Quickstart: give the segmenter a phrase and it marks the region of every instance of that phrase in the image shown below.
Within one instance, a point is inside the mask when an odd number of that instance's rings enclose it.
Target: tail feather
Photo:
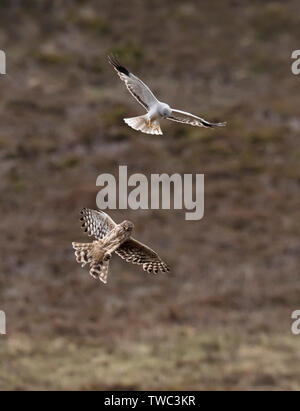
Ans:
[[[73,242],[72,245],[75,250],[76,261],[83,267],[87,264],[91,262],[92,260],[91,252],[92,248],[92,243],[81,243]]]
[[[98,278],[100,280],[104,283],[107,283],[108,270],[109,266],[109,261],[100,261],[96,262],[92,262],[90,266],[90,273],[94,278]]]
[[[147,115],[143,115],[141,116],[129,118],[125,118],[124,121],[127,124],[132,128],[139,131],[143,132],[143,133],[160,135],[163,134],[160,125],[159,121],[155,120],[151,121],[151,123],[150,128],[148,122]]]
[[[107,279],[109,266],[109,260],[104,261],[102,260],[95,260],[92,255],[93,243],[81,243],[73,242],[72,245],[75,250],[76,261],[83,267],[87,264],[90,263],[90,268],[89,272],[91,276],[102,281],[103,283],[107,283]]]

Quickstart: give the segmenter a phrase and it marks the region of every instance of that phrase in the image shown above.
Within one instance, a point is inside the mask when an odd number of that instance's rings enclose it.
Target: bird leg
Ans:
[[[151,120],[149,118],[148,124],[148,128],[152,127]]]

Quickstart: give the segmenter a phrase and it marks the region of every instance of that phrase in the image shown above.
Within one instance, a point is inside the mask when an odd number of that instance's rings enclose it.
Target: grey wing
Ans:
[[[193,126],[204,127],[214,127],[225,126],[227,122],[221,123],[211,123],[207,121],[200,117],[194,115],[190,113],[179,110],[171,109],[172,111],[171,115],[167,117],[167,119],[183,123],[189,124]]]
[[[85,232],[87,232],[89,236],[94,236],[98,240],[103,238],[117,225],[105,212],[101,211],[94,210],[86,208],[82,208],[81,213],[82,217],[80,219],[82,222],[82,226]]]
[[[140,79],[128,71],[125,67],[121,66],[119,62],[113,57],[108,57],[109,61],[113,66],[117,72],[122,81],[124,81],[128,90],[145,109],[149,110],[152,105],[153,105],[159,102],[147,85],[143,83]]]
[[[150,272],[158,273],[159,270],[163,272],[170,271],[169,266],[161,260],[161,259],[155,251],[143,244],[132,238],[130,238],[123,243],[116,251],[119,256],[127,262],[130,262],[134,264],[142,265],[144,271]]]

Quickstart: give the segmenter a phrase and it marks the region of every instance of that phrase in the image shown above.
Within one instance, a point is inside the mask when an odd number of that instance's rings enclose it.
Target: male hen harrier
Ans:
[[[211,123],[201,118],[190,113],[174,109],[167,104],[159,101],[154,95],[147,85],[121,65],[114,57],[108,57],[110,62],[116,70],[122,81],[124,81],[128,90],[147,111],[147,114],[138,117],[126,118],[124,120],[130,127],[148,134],[163,134],[160,127],[159,119],[163,118],[200,127],[206,127],[225,126],[227,123]]]
[[[99,278],[102,282],[106,283],[108,274],[109,262],[114,252],[127,262],[135,264],[141,265],[144,270],[150,273],[158,273],[159,270],[163,272],[171,270],[169,268],[152,249],[132,238],[131,236],[134,226],[132,222],[125,220],[120,224],[116,224],[105,212],[84,208],[81,212],[81,221],[83,222],[82,226],[89,236],[93,236],[97,239],[91,243],[81,243],[73,242],[72,245],[75,250],[76,261],[84,267],[88,262],[90,265],[90,274],[95,278]]]

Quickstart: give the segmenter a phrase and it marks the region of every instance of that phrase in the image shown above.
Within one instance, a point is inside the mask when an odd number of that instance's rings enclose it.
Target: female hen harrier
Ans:
[[[211,123],[199,117],[187,112],[173,109],[167,104],[159,101],[154,95],[147,85],[143,83],[140,79],[131,73],[124,67],[113,57],[108,57],[109,61],[116,70],[122,81],[124,81],[128,90],[147,111],[147,114],[140,116],[129,118],[125,118],[124,121],[132,128],[148,134],[163,134],[160,127],[159,119],[163,118],[200,127],[208,127],[225,126],[227,123]]]
[[[134,226],[132,222],[125,220],[120,224],[116,224],[105,212],[84,208],[81,212],[81,221],[83,222],[82,226],[89,236],[93,236],[97,239],[91,243],[81,243],[73,242],[72,245],[75,250],[76,261],[84,267],[86,264],[90,263],[90,274],[95,278],[97,278],[106,283],[108,274],[109,262],[114,252],[127,262],[135,264],[142,265],[143,269],[148,272],[158,273],[159,270],[163,272],[171,270],[169,268],[152,249],[132,238],[131,236]]]

